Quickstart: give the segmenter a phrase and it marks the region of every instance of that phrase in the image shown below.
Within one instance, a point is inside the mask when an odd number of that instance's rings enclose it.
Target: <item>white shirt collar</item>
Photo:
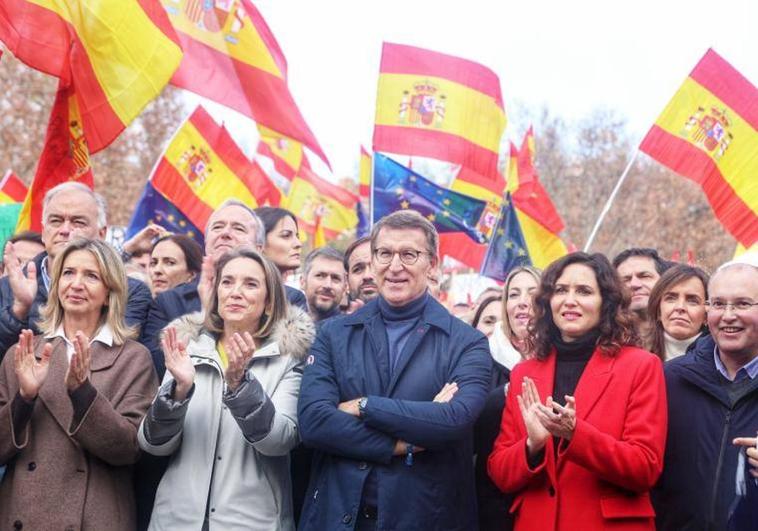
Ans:
[[[97,341],[109,347],[113,346],[114,336],[111,328],[106,322],[99,330],[95,336],[95,337],[90,340],[90,345]],[[65,335],[63,324],[60,324],[58,328],[52,333],[46,335],[46,339],[53,339],[59,337],[63,339],[67,346],[67,354],[69,359],[70,359],[75,349],[73,344]]]

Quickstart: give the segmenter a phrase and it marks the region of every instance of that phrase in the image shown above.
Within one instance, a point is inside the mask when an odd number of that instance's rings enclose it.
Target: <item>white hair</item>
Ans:
[[[47,210],[52,199],[61,192],[81,192],[86,194],[94,200],[97,206],[97,228],[100,229],[107,227],[107,203],[105,199],[102,195],[95,192],[85,184],[74,181],[69,181],[60,184],[48,190],[43,199],[43,205],[42,220],[43,226],[46,222],[47,216]]]
[[[239,200],[235,199],[227,199],[211,214],[205,228],[205,235],[207,236],[210,226],[210,222],[214,214],[229,206],[237,206],[248,212],[252,218],[252,224],[256,233],[255,244],[262,249],[265,245],[266,234],[263,222],[251,207]]]

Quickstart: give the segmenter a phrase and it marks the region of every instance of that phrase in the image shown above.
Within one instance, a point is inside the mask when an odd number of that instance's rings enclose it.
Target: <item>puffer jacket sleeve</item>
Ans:
[[[175,381],[168,372],[161,386],[147,413],[143,419],[138,432],[138,440],[140,448],[151,455],[160,456],[168,456],[174,453],[181,445],[184,422],[190,402],[194,393],[195,388],[194,383],[186,398],[181,401],[177,401],[172,398],[175,386]]]
[[[271,456],[287,455],[299,442],[297,423],[297,403],[304,363],[290,359],[286,372],[271,397],[267,395],[260,382],[248,371],[239,387],[232,393],[227,391],[223,397],[223,402],[229,409],[247,441],[261,454]]]

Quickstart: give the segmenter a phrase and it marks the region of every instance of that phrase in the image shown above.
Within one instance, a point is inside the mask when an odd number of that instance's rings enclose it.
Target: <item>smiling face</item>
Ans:
[[[293,218],[288,215],[281,218],[270,232],[266,235],[266,243],[264,251],[267,257],[276,264],[280,271],[294,270],[300,267],[302,243],[298,237],[298,231],[297,226]]]
[[[91,252],[84,250],[78,250],[70,253],[66,257],[62,267],[57,292],[58,296],[65,313],[69,315],[74,315],[80,318],[87,318],[94,319],[98,318],[107,302],[109,291],[103,280],[99,265],[95,257]]]
[[[645,312],[648,306],[648,302],[651,291],[660,277],[656,269],[655,264],[652,258],[645,256],[631,256],[618,265],[617,270],[619,276],[623,284],[628,291],[631,297],[629,309],[638,312]]]
[[[599,286],[594,272],[588,265],[575,263],[567,266],[556,281],[550,303],[553,321],[560,332],[563,340],[569,342],[574,340],[589,332],[597,326],[600,321],[602,302]]]
[[[709,329],[716,342],[721,353],[741,362],[748,362],[758,354],[758,306],[751,306],[748,310],[735,312],[734,307],[730,306],[722,311],[716,311],[712,308],[709,309],[707,319]],[[758,301],[758,269],[748,265],[735,265],[723,270],[717,271],[711,279],[709,286],[709,298],[712,303],[718,301],[732,303],[742,301],[754,303]]]
[[[660,320],[665,331],[671,336],[678,340],[683,340],[697,335],[706,319],[705,294],[705,289],[701,280],[696,277],[691,277],[676,284],[666,291],[662,296],[660,304]]]
[[[264,270],[256,260],[240,256],[229,261],[222,269],[218,285],[218,313],[223,320],[225,328],[248,331],[252,333],[258,330],[261,317],[265,310],[268,295]]]
[[[353,299],[359,299],[366,303],[378,295],[378,290],[371,265],[371,261],[370,242],[366,242],[356,247],[351,254],[348,261],[348,266],[347,277],[350,293]]]
[[[224,253],[236,248],[246,246],[252,249],[257,249],[256,238],[256,226],[249,211],[238,205],[229,205],[216,211],[210,217],[205,237],[205,253],[212,256],[216,259],[220,258]]]
[[[529,320],[534,316],[532,304],[534,294],[537,290],[538,284],[533,275],[525,271],[516,274],[512,277],[506,294],[506,315],[508,320],[508,324],[514,336],[522,341],[526,337]]]
[[[394,253],[391,260],[388,264],[382,264],[377,261],[376,256],[371,257],[379,291],[386,301],[392,306],[402,306],[420,297],[426,290],[430,273],[437,263],[437,257],[430,254],[427,248],[427,242],[424,232],[420,229],[397,229],[384,227],[377,234],[375,246],[376,250],[385,249]],[[410,265],[403,263],[400,258],[400,252],[409,250],[420,253],[416,262]]]
[[[150,278],[153,295],[166,291],[173,288],[182,283],[190,281],[194,277],[194,273],[190,273],[187,269],[187,265],[185,256],[182,250],[177,244],[170,240],[163,240],[154,247],[150,257],[150,261],[148,270]]]

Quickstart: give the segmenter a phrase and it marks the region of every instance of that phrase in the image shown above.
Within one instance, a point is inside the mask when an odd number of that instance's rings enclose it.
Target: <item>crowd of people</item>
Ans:
[[[664,261],[654,249],[630,248],[610,260],[600,253],[572,252],[541,271],[528,265],[512,269],[501,287],[485,290],[460,319],[439,300],[441,267],[435,225],[408,209],[385,216],[343,253],[328,245],[303,256],[296,215],[279,207],[250,208],[237,200],[226,200],[208,219],[202,248],[193,240],[151,224],[117,250],[103,241],[107,225],[105,200],[85,186],[71,181],[49,190],[44,198],[42,235],[18,234],[5,245],[0,295],[0,529],[131,530],[508,530],[758,530],[758,263],[751,257],[724,263],[710,275],[699,267]],[[291,284],[299,271],[299,290]]]

